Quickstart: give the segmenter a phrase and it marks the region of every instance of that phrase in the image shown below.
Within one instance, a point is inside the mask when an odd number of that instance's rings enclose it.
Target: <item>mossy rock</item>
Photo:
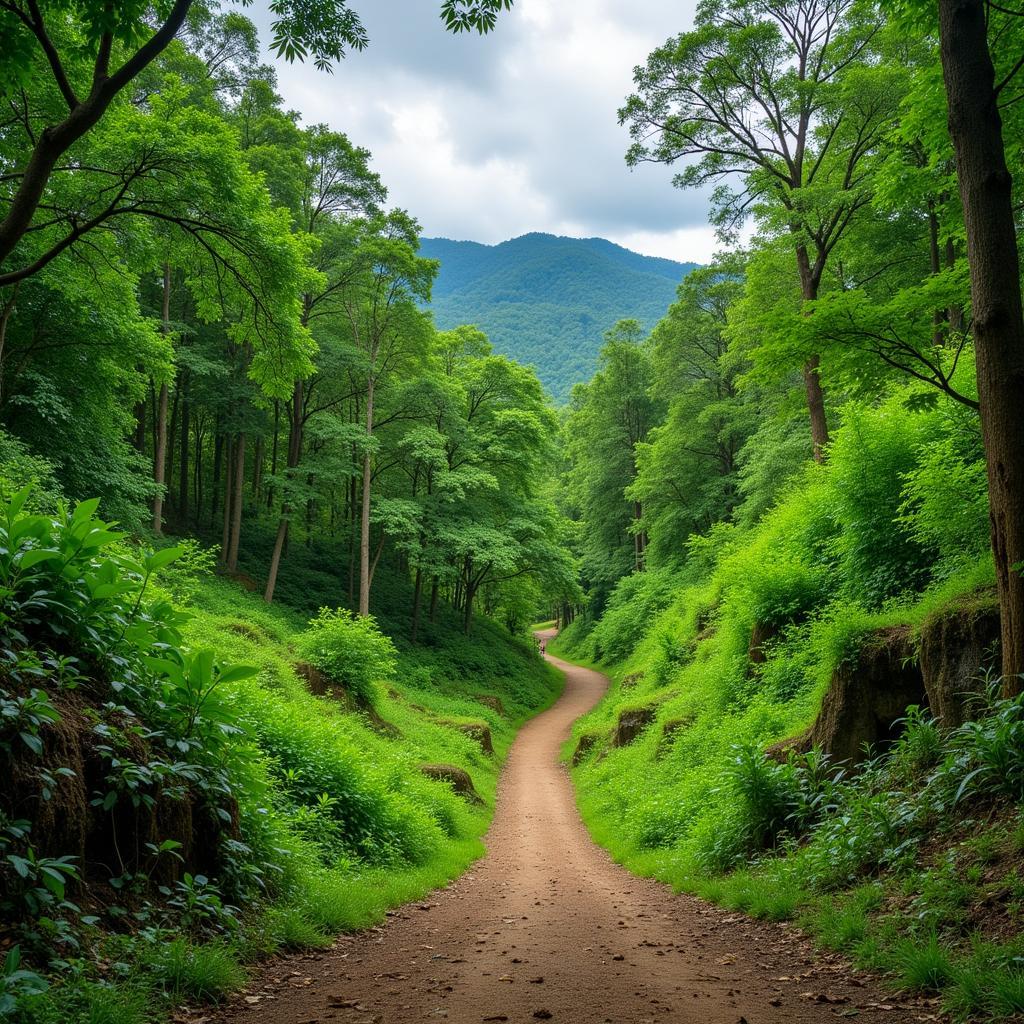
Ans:
[[[494,751],[490,726],[484,722],[462,722],[445,719],[440,719],[439,723],[462,733],[477,743],[485,755],[493,755]]]
[[[597,744],[600,738],[599,734],[591,733],[587,733],[580,736],[572,756],[572,765],[577,766],[585,759],[590,752]]]
[[[638,671],[623,677],[619,684],[621,689],[625,690],[635,688],[645,677],[645,671]]]
[[[475,789],[472,779],[468,772],[460,767],[449,764],[425,764],[419,766],[419,771],[425,776],[430,779],[450,784],[454,792],[473,804],[482,805],[484,802]]]
[[[506,717],[506,712],[502,700],[497,696],[485,694],[480,694],[475,697],[477,702],[494,711],[502,717]]]
[[[612,747],[624,747],[635,741],[656,718],[656,708],[651,706],[620,710],[618,721],[612,736]]]

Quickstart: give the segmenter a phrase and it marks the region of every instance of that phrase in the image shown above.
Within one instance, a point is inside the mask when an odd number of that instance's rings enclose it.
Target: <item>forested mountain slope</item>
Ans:
[[[441,268],[431,296],[437,326],[445,330],[465,323],[476,324],[488,335],[498,352],[535,366],[545,387],[559,403],[567,398],[572,385],[593,375],[603,334],[619,319],[634,318],[650,329],[673,300],[679,281],[697,265],[641,255],[601,238],[578,239],[539,233],[530,233],[494,246],[442,238],[422,238],[422,255],[441,260]]]

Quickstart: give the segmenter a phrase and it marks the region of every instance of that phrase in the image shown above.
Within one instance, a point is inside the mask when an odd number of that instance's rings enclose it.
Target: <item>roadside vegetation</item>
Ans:
[[[572,519],[586,600],[562,606],[555,652],[608,669],[616,682],[604,701],[578,724],[564,754],[573,762],[580,807],[595,836],[629,867],[756,916],[799,920],[825,943],[892,977],[894,985],[927,993],[960,1019],[1017,1019],[1024,1009],[1021,926],[1024,670],[1018,608],[1024,551],[1018,544],[1022,413],[998,411],[1020,385],[1024,340],[1014,204],[1021,202],[1019,109],[997,102],[1002,82],[1019,81],[1024,20],[994,4],[765,4],[730,2],[700,5],[694,26],[650,53],[619,116],[635,140],[626,160],[675,165],[680,188],[716,185],[711,206],[724,246],[715,264],[687,275],[669,312],[648,335],[627,319],[608,332],[597,375],[575,389],[563,423],[563,507]],[[1000,231],[985,230],[975,179],[981,107],[967,108],[966,64],[989,72],[968,87],[1000,110],[986,138],[1000,170]],[[996,329],[995,272],[978,243],[1006,240],[999,280],[1012,308]],[[742,247],[734,229],[750,220],[755,230]]]
[[[248,964],[276,950],[323,947],[335,933],[376,923],[390,906],[416,898],[458,874],[481,853],[501,761],[518,723],[553,699],[559,683],[527,643],[483,622],[470,640],[450,613],[427,631],[424,647],[399,649],[370,619],[325,610],[313,618],[273,605],[212,574],[213,557],[193,542],[148,553],[95,517],[96,501],[50,515],[25,511],[39,493],[24,490],[0,512],[4,595],[1,759],[15,786],[5,790],[0,845],[6,963],[0,1007],[26,1021],[147,1021],[176,1003],[217,1000],[243,984]]]

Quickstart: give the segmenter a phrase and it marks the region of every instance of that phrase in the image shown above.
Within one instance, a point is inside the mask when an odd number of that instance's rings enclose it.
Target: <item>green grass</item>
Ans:
[[[195,945],[181,938],[159,948],[148,963],[156,981],[173,1001],[218,1002],[245,983],[246,975],[238,961],[236,951],[226,943],[218,942]]]
[[[214,1003],[244,984],[249,965],[273,953],[324,947],[335,934],[377,924],[395,906],[418,899],[463,873],[485,850],[481,839],[491,820],[500,767],[521,723],[556,700],[563,676],[541,660],[529,638],[515,638],[490,621],[478,620],[468,639],[452,614],[422,627],[420,645],[409,644],[400,618],[390,618],[398,650],[395,677],[379,683],[372,715],[342,693],[315,697],[297,669],[300,636],[309,616],[282,603],[271,606],[226,580],[203,575],[172,596],[187,595],[186,645],[212,648],[223,661],[256,666],[258,675],[221,686],[210,699],[220,713],[244,729],[227,766],[237,789],[241,837],[265,865],[266,899],[248,902],[241,919],[219,938],[203,938],[199,929],[172,939],[163,931],[150,943],[143,934],[106,941],[103,962],[84,964],[79,976],[54,974],[49,992],[25,1001],[25,1024],[152,1024],[179,1002]],[[469,804],[446,784],[423,776],[419,765],[448,763],[468,771],[483,804]],[[458,726],[467,723],[489,728],[494,748],[490,756]]]

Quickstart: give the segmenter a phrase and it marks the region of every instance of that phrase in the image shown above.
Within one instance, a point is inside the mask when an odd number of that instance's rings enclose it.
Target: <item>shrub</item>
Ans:
[[[297,644],[300,655],[359,701],[372,706],[376,702],[376,684],[389,681],[395,676],[397,652],[392,640],[383,634],[371,616],[358,617],[346,609],[322,609],[299,638]]]
[[[892,756],[894,764],[909,780],[935,767],[941,760],[944,752],[943,745],[943,738],[936,721],[919,707],[913,706],[907,709],[906,717],[902,720],[904,730],[893,750]]]
[[[946,575],[968,560],[987,551],[989,546],[989,511],[986,472],[976,416],[971,424],[954,434],[931,441],[920,450],[916,466],[905,475],[899,522],[923,548],[937,550],[939,558],[938,575]]]

